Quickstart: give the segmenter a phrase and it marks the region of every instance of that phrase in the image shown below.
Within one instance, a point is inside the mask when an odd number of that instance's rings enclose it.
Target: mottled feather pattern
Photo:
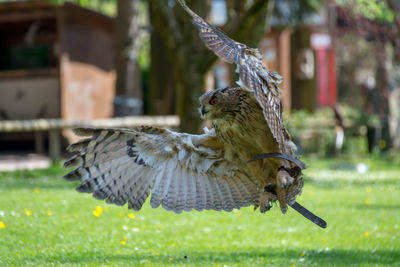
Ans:
[[[244,54],[239,66],[239,85],[250,91],[254,92],[255,96],[263,110],[263,113],[273,135],[279,145],[279,147],[282,152],[286,152],[285,149],[283,131],[284,128],[282,119],[281,108],[281,95],[279,87],[280,80],[279,75],[268,71],[262,63],[262,61],[252,54],[248,55]]]
[[[279,85],[281,79],[279,75],[268,70],[262,63],[262,56],[258,50],[250,48],[231,39],[197,15],[180,1],[185,10],[192,16],[194,24],[200,31],[200,36],[208,48],[224,60],[238,65],[240,88],[231,88],[217,89],[200,96],[201,112],[205,119],[211,119],[214,127],[200,135],[192,135],[155,127],[144,126],[131,129],[110,129],[80,128],[74,130],[76,134],[87,138],[69,146],[68,150],[76,154],[64,163],[66,167],[74,166],[78,167],[64,177],[68,180],[81,180],[77,190],[81,192],[92,193],[95,198],[119,205],[128,204],[128,208],[139,211],[151,193],[150,205],[154,208],[161,206],[165,209],[179,213],[183,211],[211,209],[229,211],[252,205],[259,207],[261,212],[268,210],[271,202],[279,200],[282,212],[286,210],[286,203],[292,204],[304,185],[300,174],[293,176],[293,184],[285,184],[276,175],[280,167],[285,167],[289,174],[291,167],[277,159],[269,159],[250,163],[246,162],[255,156],[268,152],[277,152],[293,154],[290,137],[283,125]],[[272,191],[266,189],[271,186]]]
[[[76,188],[80,192],[92,193],[95,198],[119,205],[127,203],[129,208],[139,210],[151,192],[150,205],[155,208],[161,205],[166,209],[177,212],[210,209],[230,211],[234,208],[239,208],[255,204],[257,191],[254,184],[245,180],[249,177],[244,176],[233,164],[225,160],[223,151],[213,149],[201,144],[208,143],[215,138],[215,132],[211,131],[202,135],[181,134],[169,130],[153,127],[138,127],[132,130],[124,129],[98,129],[84,128],[74,130],[77,134],[91,137],[71,145],[68,150],[77,153],[64,163],[66,167],[77,166],[77,168],[64,177],[68,180],[80,180],[81,184]]]
[[[240,81],[239,85],[250,91],[254,92],[257,99],[264,112],[264,116],[274,137],[278,143],[281,151],[285,152],[284,138],[282,132],[284,127],[282,121],[282,117],[280,113],[281,103],[279,85],[281,78],[277,73],[271,72],[262,64],[262,57],[259,51],[248,47],[244,44],[238,43],[227,36],[215,27],[211,25],[195,13],[183,2],[179,1],[182,6],[191,16],[195,25],[199,31],[199,35],[207,47],[222,59],[230,63],[234,63],[238,65]]]

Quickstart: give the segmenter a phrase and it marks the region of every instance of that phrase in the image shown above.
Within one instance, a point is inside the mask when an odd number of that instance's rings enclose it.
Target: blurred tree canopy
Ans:
[[[117,5],[116,7],[117,0],[50,0],[50,1],[60,5],[64,3],[65,2],[69,2],[74,3],[79,5],[105,14],[111,16],[115,16],[117,12]]]
[[[201,121],[197,110],[198,98],[203,92],[205,85],[204,78],[216,59],[213,53],[208,50],[199,38],[197,31],[191,22],[189,17],[182,8],[173,1],[157,0],[150,1],[151,23],[154,28],[152,35],[152,45],[150,77],[150,94],[152,100],[165,99],[166,80],[162,77],[166,77],[171,83],[170,87],[175,87],[175,101],[176,113],[180,116],[182,130],[190,132],[198,132]],[[228,18],[223,31],[236,40],[255,47],[268,28],[268,20],[272,14],[273,0],[256,0],[250,1],[228,0],[226,4],[228,9]],[[206,19],[210,6],[210,1],[197,1],[191,0],[186,2],[194,11]],[[158,105],[163,105],[162,100]]]
[[[382,22],[387,22],[392,23],[394,20],[394,10],[390,6],[388,2],[392,2],[394,1],[376,0],[336,0],[336,3],[340,6],[351,8],[353,13],[361,15],[369,19],[374,20],[378,20]]]

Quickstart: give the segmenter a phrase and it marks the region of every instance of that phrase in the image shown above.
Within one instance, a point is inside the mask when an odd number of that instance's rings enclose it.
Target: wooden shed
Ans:
[[[47,1],[15,1],[0,4],[0,120],[16,120],[46,118],[59,118],[67,120],[84,120],[98,118],[110,118],[113,113],[113,102],[115,94],[115,76],[113,51],[114,19],[70,3],[66,3],[61,6],[52,4]]]

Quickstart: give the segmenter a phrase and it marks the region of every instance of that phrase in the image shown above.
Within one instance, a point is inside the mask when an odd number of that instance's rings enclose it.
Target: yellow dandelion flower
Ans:
[[[40,188],[36,187],[34,188],[34,192],[38,194],[39,192],[40,194]]]
[[[120,245],[126,245],[126,243],[123,239],[120,243],[122,244]]]
[[[0,229],[2,229],[6,228],[6,224],[2,221],[0,221]]]
[[[129,213],[128,216],[130,219],[134,219],[135,217],[134,213]]]
[[[384,149],[386,146],[386,141],[382,139],[379,141],[379,147],[380,149]]]
[[[127,241],[125,240],[129,239],[125,236],[123,238],[123,240]]]
[[[100,213],[104,212],[103,211],[103,208],[100,206],[96,206],[96,209],[94,209]]]
[[[260,261],[263,262],[264,262],[264,258],[260,258]]]
[[[291,267],[295,267],[295,264],[291,264]]]
[[[220,264],[216,264],[216,267],[220,267]]]
[[[49,210],[45,212],[47,213],[47,215],[51,216],[52,214],[53,213]]]
[[[304,251],[303,253],[302,251],[300,254],[300,257],[304,257],[305,255]]]
[[[364,234],[364,236],[369,237],[370,236],[370,232],[366,231]]]
[[[369,198],[368,197],[365,201],[366,206],[367,205],[370,205],[371,203],[371,199]]]
[[[97,210],[94,210],[93,213],[94,216],[98,217],[102,215],[102,213]]]
[[[372,187],[371,186],[367,186],[366,189],[366,193],[371,193],[372,191]]]
[[[24,209],[24,211],[27,216],[31,216],[32,215],[32,211],[28,210],[29,209]]]
[[[169,261],[173,261],[174,260],[171,256],[169,259]]]

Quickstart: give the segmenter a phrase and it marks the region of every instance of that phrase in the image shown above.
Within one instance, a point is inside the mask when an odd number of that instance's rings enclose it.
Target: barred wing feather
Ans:
[[[239,64],[242,48],[246,46],[237,42],[233,40],[201,18],[200,16],[195,13],[185,4],[179,1],[182,6],[191,16],[193,20],[193,24],[198,28],[200,37],[208,48],[213,51],[216,55],[224,60],[229,63],[234,63]]]
[[[80,180],[81,184],[76,189],[81,192],[93,193],[94,198],[105,199],[107,203],[122,205],[128,203],[128,207],[139,211],[151,192],[151,199],[150,203],[153,208],[160,206],[178,213],[184,211],[209,209],[230,211],[235,208],[253,205],[257,202],[257,187],[253,181],[229,162],[224,159],[223,150],[210,148],[208,143],[217,137],[212,132],[201,135],[190,135],[153,127],[139,127],[133,130],[123,129],[97,129],[87,128],[75,129],[76,134],[82,136],[88,136],[88,138],[69,146],[68,151],[78,153],[65,162],[65,167],[78,166],[64,177],[68,180]]]

